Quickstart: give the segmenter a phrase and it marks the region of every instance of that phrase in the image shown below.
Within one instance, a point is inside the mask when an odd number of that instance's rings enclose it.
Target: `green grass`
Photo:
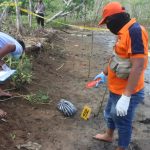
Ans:
[[[48,94],[43,91],[40,90],[38,91],[34,94],[26,95],[25,98],[26,99],[31,103],[42,104],[48,103],[49,102],[49,98]]]

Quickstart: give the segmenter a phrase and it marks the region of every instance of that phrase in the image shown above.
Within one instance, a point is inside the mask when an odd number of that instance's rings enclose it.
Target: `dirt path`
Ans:
[[[16,150],[16,145],[26,143],[29,141],[38,143],[42,146],[41,150],[113,150],[117,144],[116,139],[113,144],[109,144],[93,140],[92,136],[99,132],[103,132],[105,129],[105,124],[103,119],[102,110],[97,118],[95,116],[99,110],[100,102],[104,94],[106,87],[102,86],[99,88],[85,89],[86,82],[92,79],[98,73],[102,70],[104,65],[111,53],[112,46],[115,40],[114,36],[107,32],[102,32],[94,33],[93,44],[91,33],[87,32],[83,32],[67,31],[74,34],[69,34],[59,33],[59,37],[64,41],[57,41],[57,49],[52,47],[49,52],[43,52],[34,58],[33,68],[34,74],[34,79],[31,85],[27,88],[28,90],[22,92],[35,92],[39,90],[44,90],[48,92],[50,99],[50,103],[47,105],[39,105],[31,104],[24,100],[20,99],[13,99],[13,100],[1,103],[1,107],[8,112],[7,122],[0,121],[0,134],[2,135],[0,138],[0,150]],[[150,124],[139,123],[139,120],[143,120],[148,119],[150,103],[148,102],[149,98],[149,87],[146,90],[146,101],[145,103],[138,112],[138,116],[134,124],[133,137],[133,142],[129,148],[133,150],[149,150]],[[77,107],[78,111],[74,118],[65,118],[56,108],[57,102],[62,98],[69,100]],[[85,121],[80,118],[81,111],[84,105],[89,105],[92,109],[92,114],[89,120]],[[89,59],[91,55],[90,64],[89,68]],[[106,94],[105,101],[108,99]],[[103,106],[104,107],[106,102],[104,101]],[[147,87],[150,85],[147,82]]]

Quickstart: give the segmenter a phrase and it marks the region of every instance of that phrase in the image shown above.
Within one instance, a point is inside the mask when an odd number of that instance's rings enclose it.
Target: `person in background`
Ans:
[[[101,77],[101,79],[96,86],[98,86],[102,83],[106,83],[106,77],[107,75],[108,82],[109,96],[108,101],[106,107],[104,111],[104,117],[106,121],[107,127],[106,132],[102,134],[98,134],[94,136],[95,139],[104,141],[108,142],[112,142],[113,138],[114,130],[117,129],[118,131],[118,146],[116,150],[125,150],[128,146],[130,142],[132,133],[132,122],[134,118],[135,111],[139,103],[141,103],[144,99],[144,72],[147,66],[148,62],[148,34],[144,27],[137,22],[135,18],[131,19],[129,14],[126,11],[124,7],[122,7],[120,3],[116,2],[109,2],[103,9],[101,22],[100,20],[99,25],[106,24],[107,27],[113,34],[117,35],[117,40],[114,46],[113,53],[114,53],[110,60],[108,64],[104,70],[95,77],[95,80]]]
[[[37,4],[36,4],[34,9],[36,14],[40,16],[42,17],[40,17],[36,16],[38,26],[42,26],[40,27],[44,28],[44,20],[43,16],[44,18],[45,6],[42,0],[38,0]]]
[[[0,33],[0,70],[10,69],[5,63],[2,59],[4,57],[9,54],[14,58],[17,59],[19,59],[25,49],[25,45],[23,41],[21,40],[17,40],[12,37],[9,35],[5,33],[1,32]],[[1,89],[1,85],[0,87],[0,97],[9,97],[13,96],[11,94],[6,92]],[[0,117],[2,117],[6,115],[6,111],[5,113],[1,108],[0,111]]]

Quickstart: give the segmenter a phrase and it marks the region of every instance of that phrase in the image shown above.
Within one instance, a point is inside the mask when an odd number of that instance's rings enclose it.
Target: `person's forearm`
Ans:
[[[133,92],[138,82],[142,72],[142,70],[136,70],[132,69],[130,75],[128,79],[128,82],[125,90],[124,93],[126,96],[131,96],[131,95]]]
[[[128,82],[123,94],[127,96],[131,96],[131,95],[134,91],[134,90],[137,85],[141,75],[143,71],[144,64],[144,60],[142,61],[143,60],[138,60],[141,61],[141,64],[137,64],[132,67],[131,70],[128,80]]]
[[[3,70],[2,67],[4,63],[4,61],[0,59],[0,70]]]
[[[0,66],[1,66],[6,63],[2,60],[0,60]]]
[[[15,51],[16,46],[11,44],[9,44],[4,47],[0,49],[0,59],[1,59],[6,55],[11,52]]]

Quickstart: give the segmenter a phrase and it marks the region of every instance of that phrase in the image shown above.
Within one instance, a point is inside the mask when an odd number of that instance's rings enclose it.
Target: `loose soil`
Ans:
[[[93,37],[92,39],[92,32],[68,30],[68,33],[57,31],[54,36],[47,39],[47,43],[37,52],[33,52],[33,79],[32,83],[19,91],[11,91],[11,92],[23,94],[35,93],[38,91],[44,91],[48,93],[49,97],[49,104],[32,104],[22,98],[16,98],[0,103],[0,107],[8,113],[6,120],[7,122],[0,120],[0,150],[17,150],[16,144],[25,144],[30,141],[40,144],[42,146],[41,150],[114,150],[117,145],[117,134],[115,134],[115,140],[112,144],[94,140],[92,137],[97,133],[104,132],[106,128],[102,113],[106,103],[108,95],[108,91],[104,98],[104,102],[102,102],[106,87],[104,85],[99,88],[86,89],[85,86],[88,81],[92,80],[95,75],[99,73],[107,62],[111,54],[113,45],[115,38],[112,34],[106,31],[93,32]],[[146,94],[145,103],[141,105],[133,125],[133,139],[129,147],[129,150],[149,150],[150,126],[149,119],[150,113],[149,109],[150,107],[150,103],[148,102],[150,93],[149,88],[149,69],[147,69],[146,80]],[[78,110],[76,115],[71,118],[64,117],[62,113],[57,110],[57,104],[61,98],[71,101],[76,106]],[[85,121],[80,117],[82,110],[85,105],[92,107],[92,113],[89,120]],[[27,39],[26,37],[26,42],[30,42]],[[20,148],[23,150],[27,148]]]

